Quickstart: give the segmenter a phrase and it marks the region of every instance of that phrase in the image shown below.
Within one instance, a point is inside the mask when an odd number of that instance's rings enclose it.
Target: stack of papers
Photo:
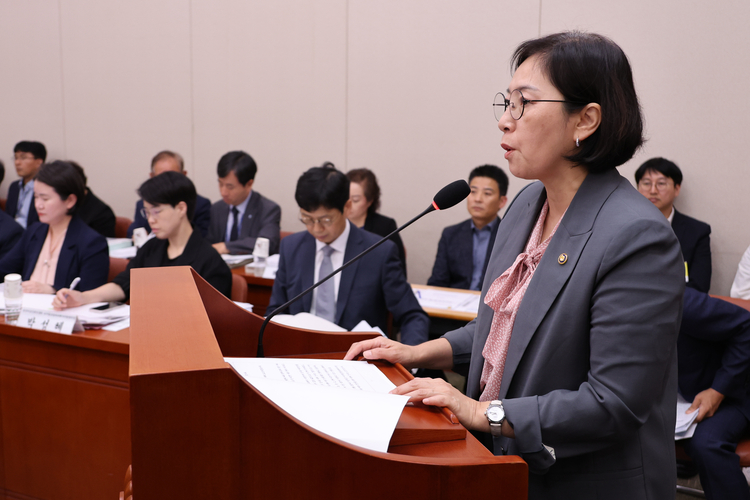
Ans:
[[[227,362],[249,383],[283,410],[310,427],[353,445],[360,446],[374,451],[387,452],[389,442],[409,397],[389,394],[395,386],[378,368],[364,361],[353,361],[277,358],[224,358]]]
[[[686,439],[692,437],[696,428],[698,423],[695,421],[699,413],[698,409],[688,414],[684,413],[691,407],[691,403],[684,400],[681,395],[678,394],[675,436],[675,440]]]
[[[236,255],[226,254],[222,254],[221,257],[230,268],[240,267],[250,262],[254,259],[252,254],[244,254]]]
[[[72,317],[77,317],[80,322],[85,328],[94,329],[102,329],[110,331],[118,331],[129,327],[130,313],[130,306],[124,305],[109,309],[105,311],[97,311],[92,308],[106,304],[106,302],[101,302],[93,303],[78,307],[66,309],[62,311],[55,311],[51,304],[55,295],[47,294],[23,294],[23,300],[22,309],[32,311],[53,312],[57,314]],[[0,306],[3,311],[5,307],[4,298],[0,292]]]
[[[454,292],[442,290],[424,289],[413,289],[414,294],[420,304],[421,307],[426,308],[443,309],[474,313],[478,313],[480,294],[469,294],[465,292]]]
[[[286,314],[280,314],[273,317],[271,322],[283,325],[302,329],[326,332],[346,332],[347,330],[332,322],[307,312],[302,312],[294,315]],[[367,321],[362,320],[350,331],[355,332],[377,332],[386,337],[384,332],[378,327],[371,326]]]

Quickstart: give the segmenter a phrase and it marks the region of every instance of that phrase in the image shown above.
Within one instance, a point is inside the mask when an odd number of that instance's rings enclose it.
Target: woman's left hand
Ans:
[[[56,292],[52,286],[44,284],[40,282],[34,281],[28,281],[22,282],[23,293],[48,294],[55,294]]]
[[[447,382],[441,379],[423,378],[416,378],[390,391],[393,394],[406,395],[410,397],[410,402],[419,402],[431,406],[445,407],[451,410],[456,416],[461,424],[468,429],[477,430],[488,432],[489,425],[484,413],[488,404],[471,399],[463,394]]]

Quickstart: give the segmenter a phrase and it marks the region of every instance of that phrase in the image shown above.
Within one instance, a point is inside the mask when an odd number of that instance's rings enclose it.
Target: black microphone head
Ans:
[[[436,194],[433,200],[433,207],[438,210],[442,210],[450,208],[467,198],[471,191],[468,183],[464,180],[457,180],[447,185]]]

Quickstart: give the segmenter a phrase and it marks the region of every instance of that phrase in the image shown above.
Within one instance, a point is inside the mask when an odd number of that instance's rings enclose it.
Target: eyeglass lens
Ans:
[[[493,107],[496,120],[499,121],[504,113],[507,107],[510,107],[511,117],[518,121],[523,114],[524,108],[524,97],[520,90],[515,90],[510,93],[509,99],[506,100],[505,95],[501,92],[497,93],[494,100]]]

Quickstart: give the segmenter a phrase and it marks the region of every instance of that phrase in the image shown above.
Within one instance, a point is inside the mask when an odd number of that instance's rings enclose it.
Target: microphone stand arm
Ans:
[[[266,317],[261,326],[258,336],[258,344],[256,357],[260,358],[264,358],[263,337],[266,326],[273,317],[279,313],[284,311],[292,304],[337,274],[345,269],[350,265],[366,255],[392,237],[428,213],[437,209],[431,204],[429,207],[415,217],[380,240],[321,280],[320,280],[298,295],[276,309]]]

